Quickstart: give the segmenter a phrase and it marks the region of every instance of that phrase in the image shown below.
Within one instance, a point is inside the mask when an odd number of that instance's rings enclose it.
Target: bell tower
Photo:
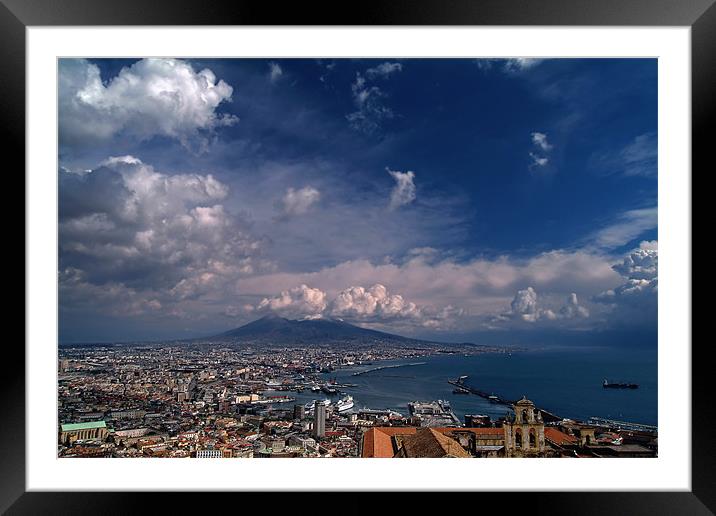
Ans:
[[[543,457],[545,453],[544,422],[543,423],[541,412],[535,409],[534,403],[524,397],[513,405],[514,416],[507,419],[504,424],[505,442],[506,457]]]

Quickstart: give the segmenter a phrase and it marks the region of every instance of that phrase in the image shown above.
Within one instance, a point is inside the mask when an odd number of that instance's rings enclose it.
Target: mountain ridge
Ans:
[[[403,346],[430,347],[458,345],[412,338],[381,331],[364,328],[351,324],[340,319],[332,319],[324,318],[293,320],[272,313],[244,325],[210,337],[204,340],[239,342],[250,342],[283,345],[330,344],[341,343],[362,344],[368,345],[383,344]],[[463,342],[461,345],[474,345]]]

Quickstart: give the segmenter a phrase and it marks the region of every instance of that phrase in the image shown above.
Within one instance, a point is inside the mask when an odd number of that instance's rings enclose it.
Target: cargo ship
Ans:
[[[603,381],[603,388],[626,389],[636,389],[639,387],[638,384],[633,383],[621,382],[611,382],[605,378]]]

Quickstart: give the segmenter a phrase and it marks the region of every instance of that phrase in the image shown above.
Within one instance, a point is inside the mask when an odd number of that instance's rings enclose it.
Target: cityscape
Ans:
[[[649,458],[658,456],[658,228],[657,133],[658,63],[657,59],[576,58],[134,58],[62,58],[58,60],[58,169],[58,238],[58,342],[48,345],[47,356],[57,354],[57,457],[62,458]]]
[[[504,417],[493,419],[487,414],[466,414],[462,420],[452,411],[450,400],[416,400],[408,403],[405,412],[360,406],[351,394],[358,385],[329,378],[337,370],[355,371],[348,378],[379,371],[403,369],[424,364],[419,359],[437,354],[457,355],[520,352],[512,349],[466,346],[385,347],[384,342],[356,351],[355,342],[331,348],[272,348],[267,352],[251,346],[198,342],[191,343],[66,347],[60,348],[59,377],[59,457],[277,458],[312,457],[490,457],[656,457],[658,441],[656,427],[596,418],[589,422],[561,418],[537,407],[528,398],[510,401],[469,388],[468,376],[445,380],[454,386],[453,396],[482,396],[504,407]],[[296,396],[304,393],[315,399],[305,403],[297,401]],[[396,360],[409,361],[398,365],[381,365]]]

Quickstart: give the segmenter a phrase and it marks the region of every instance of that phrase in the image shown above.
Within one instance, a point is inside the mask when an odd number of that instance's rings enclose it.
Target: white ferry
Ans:
[[[328,399],[323,399],[325,400],[313,400],[310,402],[305,404],[305,410],[309,411],[313,411],[316,402],[319,401],[325,406],[329,406],[332,402]]]
[[[347,395],[336,403],[335,407],[336,407],[339,413],[349,410],[354,407],[354,401],[351,395]]]

